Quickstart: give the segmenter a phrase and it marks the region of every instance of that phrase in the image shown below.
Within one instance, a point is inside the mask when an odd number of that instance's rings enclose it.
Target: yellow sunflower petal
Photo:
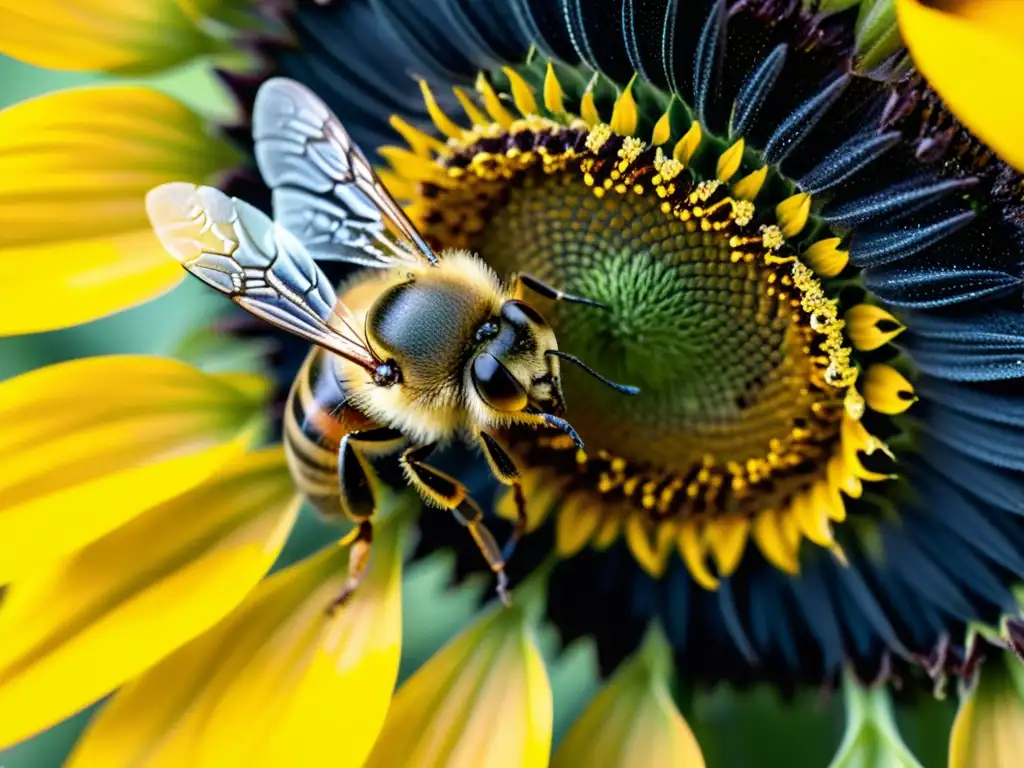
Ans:
[[[506,66],[501,68],[509,81],[514,102],[521,115],[525,117],[539,113],[533,87],[516,71],[510,67]]]
[[[222,141],[211,136],[200,117],[166,95],[140,87],[96,86],[51,93],[0,111],[0,273],[0,336],[56,329],[89,321],[150,299],[176,285],[185,273],[166,253],[152,233],[145,213],[144,196],[153,186],[178,179],[200,183],[235,163],[238,155]]]
[[[136,74],[157,71],[216,50],[217,41],[202,32],[176,0],[38,0],[28,3],[17,0],[0,0],[0,52],[33,65],[50,69],[76,71],[113,71]]]
[[[556,524],[556,549],[560,557],[566,558],[577,553],[593,538],[601,521],[600,506],[588,492],[575,492],[565,499],[558,513]]]
[[[958,118],[974,133],[1017,169],[1024,170],[1024,144],[1021,140],[1021,128],[1024,124],[1024,80],[1020,77],[1024,67],[1024,4],[1015,0],[947,0],[941,3],[925,3],[920,0],[895,0],[900,31],[916,65]]]
[[[633,768],[639,766],[656,766],[660,768],[702,768],[705,764],[700,748],[692,732],[674,704],[667,681],[670,664],[668,647],[657,631],[651,633],[640,652],[620,667],[573,725],[557,749],[552,762],[552,768],[575,768],[579,766],[599,766],[603,768]]]
[[[730,576],[738,566],[746,545],[750,529],[750,520],[745,517],[712,519],[705,525],[704,534],[707,541],[707,547],[715,561],[719,573],[724,577]]]
[[[791,508],[803,534],[812,542],[825,548],[831,548],[835,543],[831,523],[833,513],[833,499],[829,494],[824,480],[820,480],[809,489],[795,496],[791,504]]]
[[[423,767],[444,765],[448,768],[546,768],[549,757],[553,715],[551,690],[543,662],[534,640],[521,589],[513,608],[493,610],[471,625],[432,658],[401,687],[393,700],[383,729],[365,768]]]
[[[486,77],[481,71],[476,80],[476,88],[482,99],[486,110],[492,120],[506,129],[510,128],[515,119],[513,115],[505,108],[500,97]]]
[[[844,318],[846,325],[847,334],[857,350],[872,351],[887,343],[904,331],[905,327],[888,312],[882,308],[864,303],[851,307],[846,313]]]
[[[719,180],[723,182],[729,181],[738,171],[742,162],[745,145],[744,139],[740,138],[732,145],[721,154],[717,162],[716,171],[716,175]]]
[[[851,473],[858,478],[871,482],[878,482],[889,478],[889,475],[872,471],[864,466],[859,456],[860,451],[870,455],[879,450],[891,457],[892,453],[886,444],[878,438],[870,434],[861,421],[844,414],[840,428],[840,434],[842,453],[842,459],[847,472]]]
[[[1024,753],[1024,702],[1005,669],[1000,668],[1003,660],[996,658],[983,665],[977,686],[961,702],[951,734],[949,756],[949,768],[1017,768]],[[1009,663],[1019,663],[1011,657]]]
[[[847,251],[839,250],[840,238],[827,238],[811,244],[802,255],[815,272],[824,277],[834,277],[844,270],[849,260],[849,255]]]
[[[370,563],[362,582],[349,602],[331,616],[327,611],[346,579],[347,548],[334,546],[265,580],[234,613],[214,629],[185,646],[117,693],[85,732],[66,768],[146,764],[147,768],[189,766],[246,766],[250,768],[319,765],[327,758],[337,768],[361,767],[384,721],[397,676],[400,653],[402,524],[398,520],[377,526]],[[408,497],[392,497],[390,504],[408,504]]]
[[[589,86],[581,98],[579,110],[580,116],[588,126],[593,127],[602,121],[599,114],[595,103],[593,92]]]
[[[392,115],[389,119],[389,123],[394,130],[399,133],[416,155],[423,157],[431,157],[433,153],[439,152],[443,149],[444,145],[441,141],[410,124],[397,115]]]
[[[687,566],[694,580],[706,589],[711,590],[717,589],[719,582],[707,567],[705,541],[702,540],[701,533],[698,529],[698,523],[690,521],[683,524],[680,530],[678,541],[679,552]]]
[[[767,560],[781,570],[796,575],[799,571],[798,547],[794,544],[791,529],[796,525],[792,515],[767,510],[762,512],[755,518],[752,529],[753,538]]]
[[[628,546],[638,564],[650,574],[656,578],[660,577],[667,564],[668,551],[660,551],[654,539],[655,528],[644,515],[636,513],[631,515],[626,519],[624,527],[625,538]]]
[[[254,376],[210,375],[178,361],[140,356],[111,356],[84,359],[48,366],[0,383],[0,500],[0,583],[60,558],[110,532],[141,513],[202,483],[252,440],[260,424],[262,394],[253,388]]]
[[[543,93],[545,108],[554,115],[559,115],[565,112],[564,103],[564,93],[561,84],[555,71],[552,63],[548,61],[543,87]]]
[[[444,112],[436,100],[429,85],[425,80],[421,79],[419,84],[424,104],[430,118],[441,133],[450,138],[459,138],[464,130]]]
[[[638,76],[634,75],[615,101],[612,116],[609,124],[613,132],[625,136],[631,136],[635,133],[639,117],[636,102],[632,92],[633,84]]]
[[[736,198],[740,200],[753,201],[760,191],[767,176],[768,166],[765,165],[747,175],[732,185],[732,190]]]
[[[689,129],[684,135],[676,144],[673,150],[673,158],[681,163],[685,166],[690,160],[700,145],[702,138],[702,130],[698,121],[693,121]]]
[[[791,238],[797,235],[804,229],[809,217],[811,202],[811,196],[807,193],[797,193],[779,203],[776,207],[775,211],[780,228],[784,237]]]
[[[671,136],[671,123],[670,114],[667,110],[658,120],[655,125],[652,133],[651,144],[657,146],[665,144]]]
[[[485,126],[491,122],[489,118],[476,104],[471,96],[462,88],[456,86],[451,89],[467,117],[474,126]]]
[[[868,406],[878,412],[891,415],[901,413],[909,408],[917,399],[912,385],[901,373],[891,366],[879,363],[871,366],[867,370],[863,384],[864,396]]]
[[[285,540],[300,504],[280,448],[271,448],[241,457],[204,485],[141,516],[65,560],[27,576],[10,587],[0,612],[0,746],[7,746],[52,725],[93,702],[215,624],[237,606],[271,566]]]

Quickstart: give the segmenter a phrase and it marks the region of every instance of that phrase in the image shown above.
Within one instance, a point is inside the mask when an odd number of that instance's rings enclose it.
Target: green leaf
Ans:
[[[719,684],[713,691],[695,690],[690,701],[680,701],[682,713],[701,746],[707,765],[713,768],[749,768],[775,766],[790,768],[822,768],[832,756],[841,731],[841,702],[837,696],[825,701],[817,690],[802,689],[791,698],[783,698],[773,686],[766,685],[740,692]]]
[[[887,689],[883,687],[867,688],[861,686],[848,672],[844,684],[844,697],[846,705],[847,723],[846,732],[838,751],[829,768],[875,768],[882,765],[888,768],[922,768],[921,764],[904,744],[894,720],[891,703]]]
[[[903,46],[898,27],[894,0],[864,0],[861,5],[856,25],[856,69],[860,72],[871,71]]]
[[[846,10],[858,4],[862,0],[821,0],[816,10],[823,15],[832,15]],[[812,2],[808,0],[805,0],[805,5],[809,7],[813,7]]]

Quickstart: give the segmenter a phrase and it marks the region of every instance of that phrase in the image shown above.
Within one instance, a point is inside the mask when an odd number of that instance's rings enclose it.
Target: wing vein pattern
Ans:
[[[383,268],[437,262],[436,257],[376,175],[371,165],[331,111],[312,92],[294,81],[277,78],[264,83],[257,96],[252,118],[256,160],[265,183],[272,190],[275,219],[302,242],[314,259],[345,261],[366,266]]]

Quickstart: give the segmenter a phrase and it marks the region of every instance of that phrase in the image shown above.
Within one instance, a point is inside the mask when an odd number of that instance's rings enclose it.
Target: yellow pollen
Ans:
[[[668,158],[659,150],[654,162],[654,166],[663,182],[667,182],[677,177],[684,169],[683,164],[673,158]]]
[[[864,398],[852,385],[847,391],[844,401],[844,409],[852,419],[859,420],[863,417],[866,405]]]
[[[844,345],[843,329],[845,324],[839,315],[837,302],[825,296],[823,289],[811,270],[799,261],[794,261],[791,274],[794,284],[801,293],[800,305],[810,317],[811,328],[826,337],[821,345],[823,350],[829,357],[830,362],[825,374],[825,383],[837,388],[850,387],[857,379],[857,369],[851,360],[852,350]]]
[[[755,205],[749,201],[743,200],[738,201],[732,200],[734,219],[738,225],[745,226],[750,223],[755,213]]]
[[[585,145],[589,151],[596,153],[612,136],[612,131],[609,125],[601,123],[592,128],[585,141]]]
[[[776,250],[784,244],[784,238],[780,229],[774,225],[767,225],[760,228],[762,236],[762,243],[765,248],[772,250]]]
[[[623,141],[623,143],[618,152],[618,157],[624,161],[627,165],[635,161],[646,148],[645,142],[633,136],[627,136]]]
[[[700,201],[705,202],[711,197],[721,184],[718,180],[707,180],[699,183],[696,188],[695,192],[691,196],[692,202]],[[697,213],[697,209],[695,209],[695,215],[702,215]]]

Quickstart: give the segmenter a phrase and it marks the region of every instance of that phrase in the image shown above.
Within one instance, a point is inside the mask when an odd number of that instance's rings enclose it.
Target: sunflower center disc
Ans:
[[[778,227],[754,225],[755,207],[716,181],[699,181],[658,150],[605,129],[587,130],[527,120],[511,133],[488,128],[476,142],[467,142],[447,157],[443,173],[423,185],[415,213],[426,238],[437,248],[469,248],[502,274],[526,272],[564,290],[602,302],[607,310],[528,297],[554,326],[560,346],[613,379],[641,387],[638,398],[620,395],[570,365],[562,365],[568,416],[587,444],[586,455],[578,454],[566,436],[522,435],[516,446],[529,465],[554,468],[574,486],[596,490],[622,506],[659,517],[731,514],[750,516],[781,507],[823,476],[836,445],[850,370],[836,310],[809,269],[783,251],[784,239]]]
[[[588,445],[677,472],[684,472],[710,453],[720,462],[743,462],[766,455],[771,440],[786,437],[800,420],[806,420],[815,398],[807,388],[810,367],[805,329],[765,272],[756,264],[733,260],[727,233],[688,231],[684,221],[662,214],[657,197],[629,192],[598,199],[578,175],[567,175],[531,177],[509,191],[508,201],[492,210],[474,246],[499,273],[528,272],[566,290],[603,302],[609,311],[538,301],[556,331],[560,346],[614,379],[642,387],[641,397],[625,398],[569,366],[562,366],[570,417]]]

